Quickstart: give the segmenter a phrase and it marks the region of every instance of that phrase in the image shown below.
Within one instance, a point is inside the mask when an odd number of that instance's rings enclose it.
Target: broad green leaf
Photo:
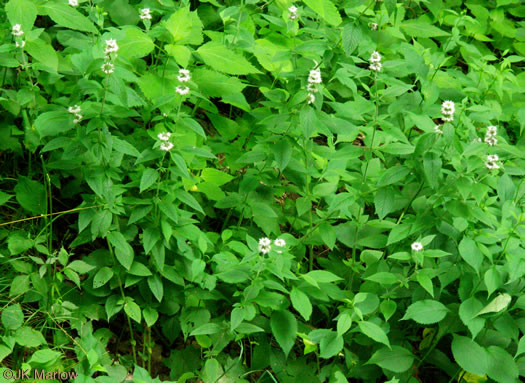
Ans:
[[[428,183],[433,189],[437,188],[439,183],[440,175],[442,164],[441,158],[436,153],[428,152],[424,155],[423,164],[424,173]]]
[[[17,184],[14,189],[17,201],[23,208],[31,212],[32,214],[37,215],[42,214],[46,212],[46,192],[44,186],[40,182],[34,181],[26,177],[20,176]]]
[[[152,327],[156,322],[159,316],[158,311],[150,307],[146,307],[142,312],[142,314],[146,323],[147,327]]]
[[[37,347],[41,345],[46,344],[46,341],[42,334],[34,329],[29,327],[21,327],[16,330],[14,335],[16,343],[22,346],[27,347]]]
[[[350,313],[348,312],[343,312],[338,319],[337,324],[337,332],[339,336],[343,336],[350,328],[352,323],[352,317]]]
[[[134,253],[133,249],[126,240],[124,236],[119,232],[110,232],[107,236],[109,241],[115,248],[115,255],[118,261],[128,270],[129,270],[133,262],[134,257]]]
[[[422,300],[412,304],[408,307],[406,312],[404,316],[401,320],[405,320],[412,319],[418,323],[423,324],[431,324],[439,322],[444,319],[446,315],[449,310],[441,303],[437,301],[431,300]]]
[[[139,29],[135,27],[124,27],[125,35],[124,39],[118,40],[118,44],[119,48],[118,54],[128,59],[142,58],[152,52],[154,48],[154,44],[150,37],[144,33]]]
[[[203,45],[198,48],[197,52],[202,58],[205,63],[213,69],[224,73],[238,75],[244,75],[254,73],[261,73],[251,63],[242,56],[225,47],[224,45],[212,41]]]
[[[391,347],[387,336],[383,329],[376,324],[372,322],[368,321],[359,321],[358,324],[361,332],[371,338],[377,342],[382,343],[389,347]]]
[[[344,341],[343,337],[338,335],[338,333],[333,331],[329,331],[320,341],[320,352],[319,356],[325,359],[329,359],[339,354],[343,349],[344,345]]]
[[[175,193],[176,198],[192,208],[202,214],[206,214],[205,213],[201,206],[195,198],[189,193],[183,190],[177,190]]]
[[[164,292],[162,279],[157,275],[159,274],[154,274],[147,279],[147,282],[149,287],[156,299],[160,302],[162,301],[163,295]]]
[[[387,322],[392,316],[395,312],[397,308],[397,305],[395,301],[391,300],[386,300],[381,302],[380,306],[380,310],[384,317]]]
[[[238,78],[227,76],[221,73],[202,68],[198,68],[193,73],[193,81],[198,84],[199,90],[204,94],[211,97],[222,97],[229,94],[240,93],[246,86]]]
[[[97,34],[99,34],[93,23],[81,13],[74,8],[61,1],[55,0],[47,1],[45,4],[41,5],[41,9],[46,12],[53,21],[60,26],[75,30]]]
[[[391,273],[387,272],[379,272],[365,278],[367,280],[373,281],[382,285],[390,285],[395,284],[399,282],[399,278],[395,275]]]
[[[187,67],[189,63],[191,56],[192,53],[190,49],[183,45],[177,45],[169,44],[164,47],[166,51],[169,55],[174,57],[178,64],[184,67]]]
[[[512,383],[517,382],[520,374],[517,364],[511,355],[505,350],[497,346],[491,346],[487,347],[488,364],[487,375],[496,382],[507,383]]]
[[[400,165],[394,166],[386,170],[377,181],[377,187],[381,187],[400,182],[409,174],[411,170],[407,166]]]
[[[35,245],[35,241],[27,237],[27,235],[20,233],[16,232],[9,235],[8,240],[7,238],[8,249],[11,255],[17,255],[22,253],[30,249]]]
[[[409,20],[402,23],[401,27],[408,36],[415,37],[424,37],[422,38],[437,37],[448,36],[451,34],[444,31],[432,25],[427,22],[420,20]]]
[[[35,40],[26,42],[25,49],[30,55],[40,63],[49,69],[53,72],[57,72],[58,68],[58,64],[59,60],[56,52],[52,45],[48,44],[40,39]],[[56,127],[60,130],[62,127]],[[47,112],[50,113],[55,113],[53,112]]]
[[[218,333],[221,331],[221,327],[218,324],[214,323],[207,323],[200,326],[194,330],[190,333],[190,336],[203,335],[209,335]]]
[[[29,0],[9,0],[5,6],[5,10],[7,14],[7,17],[11,25],[21,24],[23,32],[27,34],[32,28],[36,19],[37,15],[37,9],[33,2]]]
[[[379,146],[379,150],[384,151],[383,152],[395,155],[407,155],[413,153],[415,149],[412,145],[403,143],[389,143],[391,144],[384,145],[380,147]]]
[[[308,321],[311,315],[312,311],[312,305],[307,295],[302,291],[295,287],[293,287],[290,296],[294,309],[298,311],[305,320]]]
[[[478,247],[475,241],[469,238],[464,237],[459,245],[459,250],[460,256],[464,259],[466,263],[473,267],[476,272],[479,273],[484,258],[483,254]]]
[[[291,47],[287,44],[287,40],[283,39],[276,40],[275,38],[271,40],[267,39],[259,39],[255,41],[255,45],[254,54],[261,66],[275,75],[284,72],[290,72],[294,69],[291,60],[286,56],[284,54],[288,53]]]
[[[76,260],[68,264],[67,268],[69,268],[80,274],[84,274],[87,273],[95,268],[95,266],[93,266],[83,261],[79,260]]]
[[[39,350],[34,353],[31,357],[28,363],[32,365],[47,365],[47,364],[51,365],[55,363],[59,360],[63,353],[49,349],[45,349],[43,350]]]
[[[150,270],[143,264],[135,261],[132,265],[128,272],[133,275],[140,276],[151,276],[152,274]]]
[[[70,114],[65,111],[53,111],[51,112],[46,112],[39,115],[35,121],[35,127],[41,138],[48,136],[54,136],[66,132],[74,128],[73,120]]]
[[[173,42],[179,44],[184,44],[197,45],[202,44],[203,39],[202,32],[203,25],[199,18],[197,11],[190,12],[188,7],[181,7],[164,23],[164,27],[169,31],[173,39]]]
[[[489,359],[486,350],[474,341],[468,338],[454,334],[451,347],[452,353],[457,364],[466,371],[481,376],[486,375],[489,364]]]
[[[141,180],[140,183],[140,193],[152,186],[157,180],[159,176],[158,170],[150,168],[146,168],[142,174]]]
[[[342,42],[344,50],[347,56],[351,55],[359,45],[361,41],[362,33],[360,26],[357,24],[352,24],[350,23],[345,25],[342,34]]]
[[[509,304],[511,302],[512,298],[509,294],[505,293],[499,295],[495,298],[476,315],[480,315],[488,313],[499,312],[500,312],[506,308]]]
[[[288,355],[294,344],[297,334],[297,322],[294,316],[290,312],[281,310],[279,311],[274,311],[271,316],[270,323],[272,333],[280,346],[283,350],[286,356]]]
[[[307,5],[313,10],[323,19],[329,24],[335,26],[339,25],[342,21],[340,14],[338,10],[334,4],[329,0],[302,0]]]
[[[375,364],[379,366],[384,369],[398,373],[406,372],[412,366],[414,359],[414,357],[412,353],[406,349],[400,346],[392,346],[391,349],[384,347],[375,352],[369,360],[364,364]]]
[[[208,182],[210,182],[216,184],[217,186],[221,186],[231,181],[234,177],[227,173],[216,169],[214,168],[207,168],[203,169],[201,174],[201,178]]]
[[[395,206],[394,207],[395,201],[395,191],[391,188],[380,188],[376,193],[374,198],[374,202],[376,213],[381,220],[387,215],[394,210]]]
[[[10,330],[15,330],[19,328],[23,324],[24,316],[20,304],[16,303],[11,305],[6,308],[4,308],[1,314],[1,321],[5,329]]]
[[[105,284],[113,277],[114,273],[109,267],[105,266],[104,266],[97,272],[93,280],[93,288],[96,289],[101,287]]]
[[[302,276],[304,277],[308,277],[314,280],[319,283],[328,283],[342,280],[343,279],[334,274],[328,271],[322,270],[314,270]]]
[[[284,137],[276,141],[274,145],[270,145],[273,152],[277,167],[282,172],[288,165],[291,159],[293,149],[293,145],[288,138]]]
[[[138,304],[137,304],[133,301],[129,300],[124,306],[124,309],[126,313],[129,317],[135,321],[140,324],[141,320],[141,310]]]

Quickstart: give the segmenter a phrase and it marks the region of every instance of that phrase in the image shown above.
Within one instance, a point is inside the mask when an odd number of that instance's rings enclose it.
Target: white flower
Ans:
[[[376,23],[370,23],[369,25],[372,31],[373,30],[377,30],[378,26],[378,24]]]
[[[498,169],[501,167],[496,163],[499,159],[499,156],[497,155],[487,155],[487,161],[485,162],[485,166],[489,169]]]
[[[319,68],[318,69],[314,69],[310,71],[308,79],[308,82],[312,84],[318,84],[322,83],[321,72]]]
[[[23,40],[19,43],[17,40],[15,43],[16,47],[21,48],[23,48],[25,46],[26,42]]]
[[[450,122],[454,120],[453,116],[455,111],[455,107],[454,102],[450,101],[445,101],[442,103],[442,107],[441,111],[443,115],[442,120]]]
[[[498,161],[499,160],[499,156],[497,155],[488,155],[487,157],[487,161],[492,162]]]
[[[262,246],[270,246],[271,244],[271,240],[269,239],[270,238],[264,237],[259,240],[259,245]]]
[[[316,99],[314,94],[313,93],[309,93],[307,96],[308,104],[311,104],[315,102],[315,98]]]
[[[423,250],[423,245],[419,242],[415,242],[413,243],[412,243],[411,247],[413,251],[419,252],[419,251]]]
[[[490,146],[494,146],[496,145],[498,141],[496,137],[492,136],[487,136],[484,138],[484,142],[488,144]]]
[[[279,247],[283,247],[287,245],[286,244],[285,240],[281,239],[276,239],[274,242],[275,245]]]
[[[22,29],[20,24],[17,24],[12,27],[12,33],[13,35],[19,37],[17,36],[22,36],[24,33]]]
[[[290,20],[294,20],[297,19],[298,15],[297,14],[298,8],[293,5],[289,7],[288,10],[290,14],[289,15]]]
[[[441,129],[441,125],[436,125],[434,128],[435,133],[439,134],[443,134],[443,131]]]
[[[79,5],[78,0],[69,0],[69,5],[75,7]]]
[[[190,90],[189,87],[185,86],[177,86],[176,88],[176,92],[182,96],[188,94]]]
[[[369,60],[371,63],[369,67],[370,70],[376,71],[380,71],[382,67],[381,59],[381,55],[376,51],[374,51],[371,55]]]
[[[114,72],[114,65],[112,63],[106,62],[101,67],[102,71],[107,74],[110,74]]]
[[[488,126],[487,129],[487,134],[490,135],[497,135],[497,130],[499,129],[495,126]]]
[[[170,139],[171,133],[169,132],[163,132],[165,133],[161,133],[156,136],[160,139],[158,140],[164,141],[168,141]]]
[[[488,144],[490,146],[494,146],[496,145],[498,141],[496,137],[497,133],[497,127],[495,126],[488,126],[487,129],[486,136],[485,134],[484,142]]]
[[[144,8],[140,10],[140,19],[144,20],[147,19],[151,19],[152,17],[150,13],[150,9],[148,8]]]
[[[75,115],[75,119],[73,121],[75,124],[81,121],[83,116],[81,114],[77,113]]]
[[[76,114],[81,112],[81,110],[80,106],[76,105],[68,107],[68,112],[72,114]]]
[[[164,151],[170,151],[173,147],[174,145],[170,142],[162,142],[160,146],[160,149]]]
[[[104,51],[104,52],[107,56],[109,53],[115,53],[117,52],[119,48],[115,39],[110,39],[105,41],[106,47]]]
[[[188,82],[191,78],[190,73],[190,71],[186,69],[180,69],[179,72],[179,76],[177,76],[178,81],[182,83]]]

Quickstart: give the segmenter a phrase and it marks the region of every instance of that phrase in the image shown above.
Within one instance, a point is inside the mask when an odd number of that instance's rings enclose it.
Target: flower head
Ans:
[[[164,141],[168,141],[170,139],[171,133],[169,132],[163,132],[165,133],[161,133],[156,136],[160,139],[158,140]]]
[[[289,16],[290,20],[294,20],[297,19],[298,15],[297,14],[298,8],[293,5],[288,8],[289,14]]]
[[[307,99],[308,104],[311,104],[315,102],[315,98],[316,99],[314,94],[313,93],[309,93],[308,92]]]
[[[69,0],[69,4],[70,6],[77,7],[79,5],[78,0]]]
[[[487,129],[486,136],[485,134],[484,142],[488,144],[490,146],[494,146],[496,145],[498,141],[496,137],[497,135],[497,127],[495,126],[488,126]]]
[[[434,128],[434,132],[438,134],[443,134],[443,132],[441,128],[441,125],[436,125]]]
[[[495,154],[493,155],[487,155],[487,161],[485,162],[485,166],[489,169],[499,169],[500,167],[497,163],[498,160],[499,162],[499,156]]]
[[[110,74],[114,72],[114,65],[111,63],[109,62],[105,62],[101,67],[102,71],[107,74]]]
[[[117,52],[119,48],[115,39],[110,39],[105,41],[106,47],[104,51],[104,52],[107,56],[109,53],[115,53]]]
[[[17,48],[22,48],[20,49],[24,48],[24,47],[26,43],[23,39],[20,43],[17,41],[16,40],[15,44]]]
[[[381,55],[376,51],[374,51],[371,55],[369,60],[371,63],[369,67],[370,70],[376,71],[380,71],[382,67],[381,59]]]
[[[140,10],[140,16],[139,16],[141,20],[145,20],[146,19],[150,20],[152,17],[150,13],[150,9],[148,8],[144,8]]]
[[[11,32],[13,35],[18,37],[23,35],[24,33],[22,29],[20,24],[15,24],[12,28],[12,32]]]
[[[160,148],[161,150],[166,151],[166,152],[171,150],[174,146],[171,142],[167,142],[165,141],[161,143]]]
[[[190,71],[186,69],[181,69],[179,70],[179,74],[177,77],[178,81],[182,83],[188,82],[191,78],[190,73]]]
[[[68,107],[68,112],[73,114],[80,113],[81,109],[80,107],[81,106],[76,105]]]
[[[373,30],[377,30],[378,26],[378,24],[376,23],[370,23],[369,25],[372,31]]]
[[[454,117],[453,117],[455,110],[455,106],[453,101],[443,101],[441,111],[443,115],[442,119],[449,122],[453,121]]]
[[[319,68],[315,69],[314,69],[309,72],[308,82],[311,84],[318,84],[322,83],[322,81],[321,72]]]
[[[276,239],[274,242],[275,245],[279,247],[282,247],[286,246],[286,243],[284,239]]]
[[[415,242],[413,243],[412,243],[411,247],[413,251],[419,252],[419,251],[423,250],[423,246],[421,242]]]
[[[271,240],[268,238],[264,237],[259,240],[259,245],[258,247],[259,251],[263,253],[263,254],[267,254],[270,252],[271,248]]]
[[[188,94],[190,90],[189,87],[185,86],[177,86],[176,89],[176,93],[180,94],[182,96]]]

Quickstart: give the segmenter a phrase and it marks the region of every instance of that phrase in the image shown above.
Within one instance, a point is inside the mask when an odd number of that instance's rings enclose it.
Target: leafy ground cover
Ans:
[[[240,0],[175,1],[169,0],[11,0],[2,2],[0,38],[0,187],[0,358],[3,381],[10,381],[9,371],[25,370],[74,373],[73,382],[371,382],[517,382],[525,376],[525,229],[524,225],[525,125],[525,7],[520,0],[404,0],[303,0]]]

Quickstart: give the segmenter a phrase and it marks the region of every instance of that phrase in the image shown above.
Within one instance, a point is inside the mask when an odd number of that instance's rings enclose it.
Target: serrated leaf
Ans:
[[[376,324],[372,322],[368,321],[359,321],[358,324],[361,331],[364,334],[377,342],[384,344],[388,347],[391,347],[387,336],[383,329]]]
[[[255,73],[261,73],[251,63],[242,56],[225,47],[225,46],[219,43],[211,41],[199,47],[197,52],[202,58],[205,63],[213,69],[224,73],[236,75],[243,75]]]
[[[13,304],[2,310],[1,317],[1,321],[5,329],[10,330],[15,330],[19,328],[23,324],[24,316],[20,304]]]
[[[107,236],[110,243],[114,246],[115,250],[115,255],[118,261],[128,270],[129,270],[133,262],[134,257],[134,253],[133,249],[126,240],[124,236],[119,232],[110,232]]]
[[[309,298],[304,292],[300,290],[293,286],[290,296],[294,309],[298,311],[305,320],[308,321],[311,315],[312,311],[312,305]]]
[[[401,320],[406,320],[411,319],[421,324],[431,324],[439,322],[444,319],[449,310],[440,302],[432,300],[422,300],[412,304],[408,307],[406,312],[404,316]]]
[[[41,6],[42,10],[45,11],[54,22],[59,25],[71,29],[98,34],[98,31],[90,20],[75,9],[75,8],[68,5],[64,2],[60,2],[56,0],[54,1],[49,1],[42,5]]]
[[[346,54],[346,55],[350,56],[355,50],[358,47],[361,40],[362,32],[360,26],[356,24],[346,24],[343,30],[342,35],[342,40],[343,48]]]
[[[46,112],[39,115],[35,121],[35,128],[39,134],[41,138],[48,136],[54,136],[68,131],[73,129],[74,125],[70,115],[65,111],[54,111],[50,112]]]
[[[313,10],[323,19],[329,24],[335,26],[339,25],[342,21],[340,14],[335,5],[329,0],[302,0],[307,5]]]
[[[281,310],[279,311],[274,311],[271,316],[270,323],[272,333],[280,346],[283,350],[286,356],[288,355],[294,344],[297,334],[297,322],[294,316],[290,312]]]
[[[37,9],[35,5],[31,1],[27,0],[10,0],[5,6],[5,10],[8,19],[11,25],[21,24],[23,32],[27,33],[31,30],[33,26],[37,16]]]
[[[499,312],[500,312],[506,308],[509,304],[511,302],[512,298],[509,294],[505,293],[499,295],[495,298],[486,306],[483,309],[478,312],[477,316],[488,313]]]
[[[154,184],[157,180],[159,176],[158,170],[150,168],[146,168],[143,173],[141,177],[140,186],[140,193],[147,189]]]
[[[414,357],[412,353],[406,349],[400,346],[392,346],[392,348],[390,349],[386,347],[382,348],[375,352],[372,356],[365,364],[376,364],[382,368],[393,372],[400,373],[407,371],[413,365]]]
[[[409,20],[402,23],[401,27],[408,36],[415,37],[421,37],[425,38],[434,37],[448,36],[451,34],[444,31],[426,22],[419,20]]]
[[[144,33],[139,29],[135,27],[130,27],[128,26],[123,28],[125,35],[124,39],[118,40],[118,44],[119,48],[118,54],[128,59],[142,58],[152,52],[154,48],[154,44],[150,37]]]
[[[114,273],[109,267],[105,266],[104,266],[97,272],[93,280],[93,288],[96,289],[101,287],[105,284],[113,277]]]
[[[515,361],[509,353],[503,349],[497,346],[490,346],[487,348],[488,364],[487,375],[496,382],[507,383],[513,383],[518,381],[520,372]]]
[[[488,368],[488,356],[486,350],[474,341],[468,338],[454,334],[451,347],[452,353],[457,364],[466,371],[481,376],[486,375]]]

